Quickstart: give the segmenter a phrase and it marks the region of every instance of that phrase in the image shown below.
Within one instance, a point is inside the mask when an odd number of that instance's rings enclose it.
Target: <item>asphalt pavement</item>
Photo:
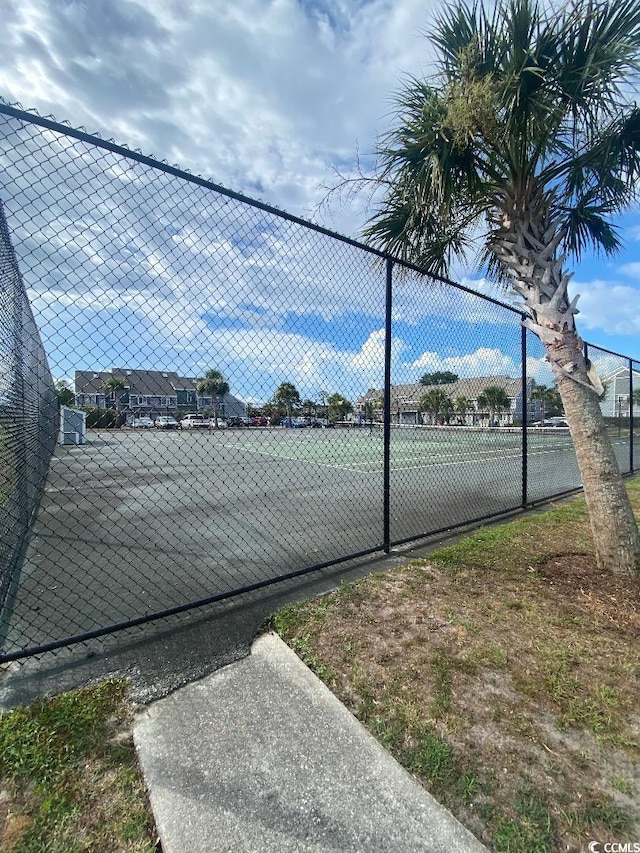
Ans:
[[[15,579],[15,594],[0,615],[0,640],[4,652],[10,653],[89,633],[266,582],[270,579],[368,550],[383,549],[383,475],[372,453],[381,455],[383,445],[356,431],[226,430],[219,435],[155,431],[91,433],[87,446],[57,447],[20,576]],[[390,535],[396,541],[518,508],[521,501],[521,460],[518,453],[501,453],[491,459],[462,459],[392,471]],[[535,496],[541,472],[572,471],[571,453],[565,452],[561,467],[546,465],[547,455],[533,456],[528,463],[531,492]],[[367,470],[356,470],[339,463],[350,455],[353,464],[366,462]],[[321,462],[300,458],[313,450]],[[547,494],[555,489],[546,483]]]

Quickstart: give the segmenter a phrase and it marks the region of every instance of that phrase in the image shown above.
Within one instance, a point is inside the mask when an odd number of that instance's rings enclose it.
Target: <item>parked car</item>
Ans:
[[[250,426],[268,426],[268,421],[267,417],[263,416],[255,416],[250,421]]]
[[[209,429],[209,419],[197,414],[187,414],[180,422],[180,428],[185,429]]]
[[[174,417],[170,416],[160,416],[156,419],[155,424],[156,428],[161,429],[178,429],[179,425],[177,421]]]
[[[130,426],[135,429],[144,429],[153,428],[154,424],[153,420],[149,417],[145,416],[141,416],[137,417],[134,417],[132,421],[130,422]]]
[[[247,426],[251,423],[251,419],[246,417],[238,416],[232,416],[227,418],[227,423],[229,427],[242,427]]]
[[[316,418],[311,420],[310,426],[314,428],[334,428],[334,423],[324,418]]]
[[[282,427],[296,428],[303,428],[307,426],[307,420],[304,418],[300,418],[284,418],[281,422]]]
[[[543,421],[537,421],[532,424],[533,427],[541,427],[546,429],[553,428],[557,428],[568,429],[569,425],[565,418],[558,417],[555,417],[547,419]]]

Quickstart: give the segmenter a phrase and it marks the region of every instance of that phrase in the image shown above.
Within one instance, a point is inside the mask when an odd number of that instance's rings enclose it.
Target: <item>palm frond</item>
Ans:
[[[574,0],[558,18],[555,29],[555,38],[550,41],[548,68],[550,80],[575,120],[584,128],[585,122],[596,123],[605,115],[614,115],[620,102],[620,79],[637,70],[640,51],[640,4],[635,0],[589,0],[585,3]]]
[[[566,236],[564,242],[565,247],[574,255],[581,256],[591,246],[607,255],[615,254],[620,248],[621,243],[616,226],[612,225],[606,215],[609,211],[606,206],[591,204],[586,200],[582,200],[579,204],[568,210],[565,217]]]
[[[516,217],[535,199],[543,234],[552,222],[565,236],[564,248],[579,256],[590,244],[607,253],[615,252],[621,244],[611,218],[636,198],[640,175],[640,109],[629,104],[629,75],[640,69],[640,2],[636,0],[574,0],[554,10],[534,0],[500,0],[490,13],[480,0],[455,0],[439,14],[429,38],[439,54],[440,87],[411,77],[396,96],[396,126],[381,140],[378,152],[386,195],[366,226],[365,237],[372,245],[445,274],[449,260],[465,251],[483,234],[485,252],[480,255],[493,278],[504,283],[506,273],[493,254],[492,232],[515,212]]]

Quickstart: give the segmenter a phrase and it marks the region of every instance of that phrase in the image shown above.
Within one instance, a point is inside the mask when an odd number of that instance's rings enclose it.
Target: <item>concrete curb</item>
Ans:
[[[135,718],[134,738],[165,853],[228,851],[251,853],[309,851],[341,853],[408,853],[415,851],[478,853],[487,849],[420,786],[378,743],[284,643],[274,633],[257,638],[249,656],[149,706]]]

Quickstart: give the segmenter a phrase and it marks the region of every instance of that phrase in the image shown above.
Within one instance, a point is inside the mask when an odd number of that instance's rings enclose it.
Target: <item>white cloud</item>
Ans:
[[[554,382],[553,374],[548,360],[544,356],[539,358],[527,357],[526,364],[527,377],[533,379],[537,384],[542,385],[552,386]]]
[[[193,0],[188,4],[167,0],[97,0],[85,4],[39,0],[4,0],[5,49],[0,60],[0,92],[8,98],[106,134],[162,158],[183,165],[235,189],[257,195],[294,213],[310,213],[323,195],[318,186],[327,180],[329,163],[351,163],[359,139],[364,153],[372,149],[376,133],[384,128],[390,97],[403,73],[419,71],[429,47],[419,33],[428,13],[422,0],[383,0],[300,3],[296,0]],[[359,224],[337,216],[354,234]]]
[[[426,372],[445,371],[450,371],[463,378],[478,376],[502,375],[517,376],[519,368],[512,358],[496,348],[481,347],[474,352],[460,355],[443,357],[437,352],[425,352],[409,366],[413,368],[420,369]]]
[[[516,378],[521,376],[521,363],[497,348],[480,347],[473,352],[452,356],[443,356],[434,351],[426,351],[417,359],[408,366],[413,369],[418,369],[423,372],[449,371],[463,378],[471,378],[479,376],[488,376],[505,375]],[[544,356],[537,358],[530,356],[526,359],[527,377],[533,379],[539,384],[553,385],[552,373],[548,362]]]
[[[624,264],[618,267],[618,272],[628,277],[633,279],[640,280],[640,262],[633,262]]]
[[[160,300],[146,301],[144,312],[138,312],[145,295],[139,294],[123,299],[121,294],[105,293],[99,301],[82,294],[68,294],[61,297],[53,293],[31,294],[34,309],[51,340],[57,341],[53,359],[57,364],[105,369],[123,364],[152,369],[171,369],[191,376],[201,374],[213,366],[222,370],[232,386],[232,391],[244,399],[266,401],[282,381],[292,381],[303,397],[318,398],[321,391],[328,393],[339,392],[353,400],[370,386],[381,386],[383,381],[384,347],[384,330],[373,332],[357,351],[348,349],[345,341],[342,345],[313,340],[307,336],[269,327],[212,329],[200,318],[193,318],[185,304],[180,307]],[[404,346],[402,340],[395,338],[392,350],[393,363],[397,365]]]
[[[145,169],[101,153],[99,162],[73,140],[62,141],[48,131],[37,131],[50,146],[39,155],[28,140],[19,151],[0,156],[3,184],[15,202],[10,221],[25,280],[31,289],[54,368],[67,372],[79,358],[108,367],[119,353],[147,366],[210,367],[213,360],[238,372],[250,395],[287,370],[305,388],[343,382],[342,393],[380,383],[385,272],[352,248],[189,185],[178,191],[173,183]],[[417,0],[190,0],[189,4],[172,0],[3,0],[4,50],[0,56],[0,94],[108,136],[299,215],[310,216],[325,192],[319,186],[331,182],[331,162],[351,173],[357,145],[366,160],[389,121],[390,97],[406,74],[429,70],[430,45],[419,35],[440,2]],[[445,352],[438,339],[429,346],[445,353],[439,362],[459,360],[459,371],[517,372],[516,356],[501,352],[513,314],[469,294],[415,277],[394,289],[394,321],[401,324],[405,340],[393,339],[394,381],[412,381],[409,351],[416,354],[422,322],[439,320],[443,335],[459,335],[461,350],[483,343],[472,354]],[[585,327],[633,335],[640,327],[635,288],[622,284],[613,289],[597,281],[585,287],[580,319]],[[333,208],[326,225],[355,236],[366,214],[362,197]],[[52,190],[46,177],[34,202],[17,176],[27,162],[35,176],[64,176],[64,193]],[[319,325],[345,324],[343,334],[326,335],[333,343],[319,343],[309,329],[315,317]],[[483,280],[461,279],[469,288],[509,301]],[[347,327],[353,314],[367,319],[356,334]],[[637,264],[629,263],[620,273],[639,278]],[[83,170],[70,178],[69,163]]]
[[[580,311],[577,321],[580,327],[590,330],[603,330],[609,334],[622,335],[637,335],[640,331],[640,293],[637,288],[619,283],[596,280],[586,283],[576,283],[572,289],[582,295],[577,305]],[[640,264],[630,264],[625,267],[638,267],[640,272]]]

